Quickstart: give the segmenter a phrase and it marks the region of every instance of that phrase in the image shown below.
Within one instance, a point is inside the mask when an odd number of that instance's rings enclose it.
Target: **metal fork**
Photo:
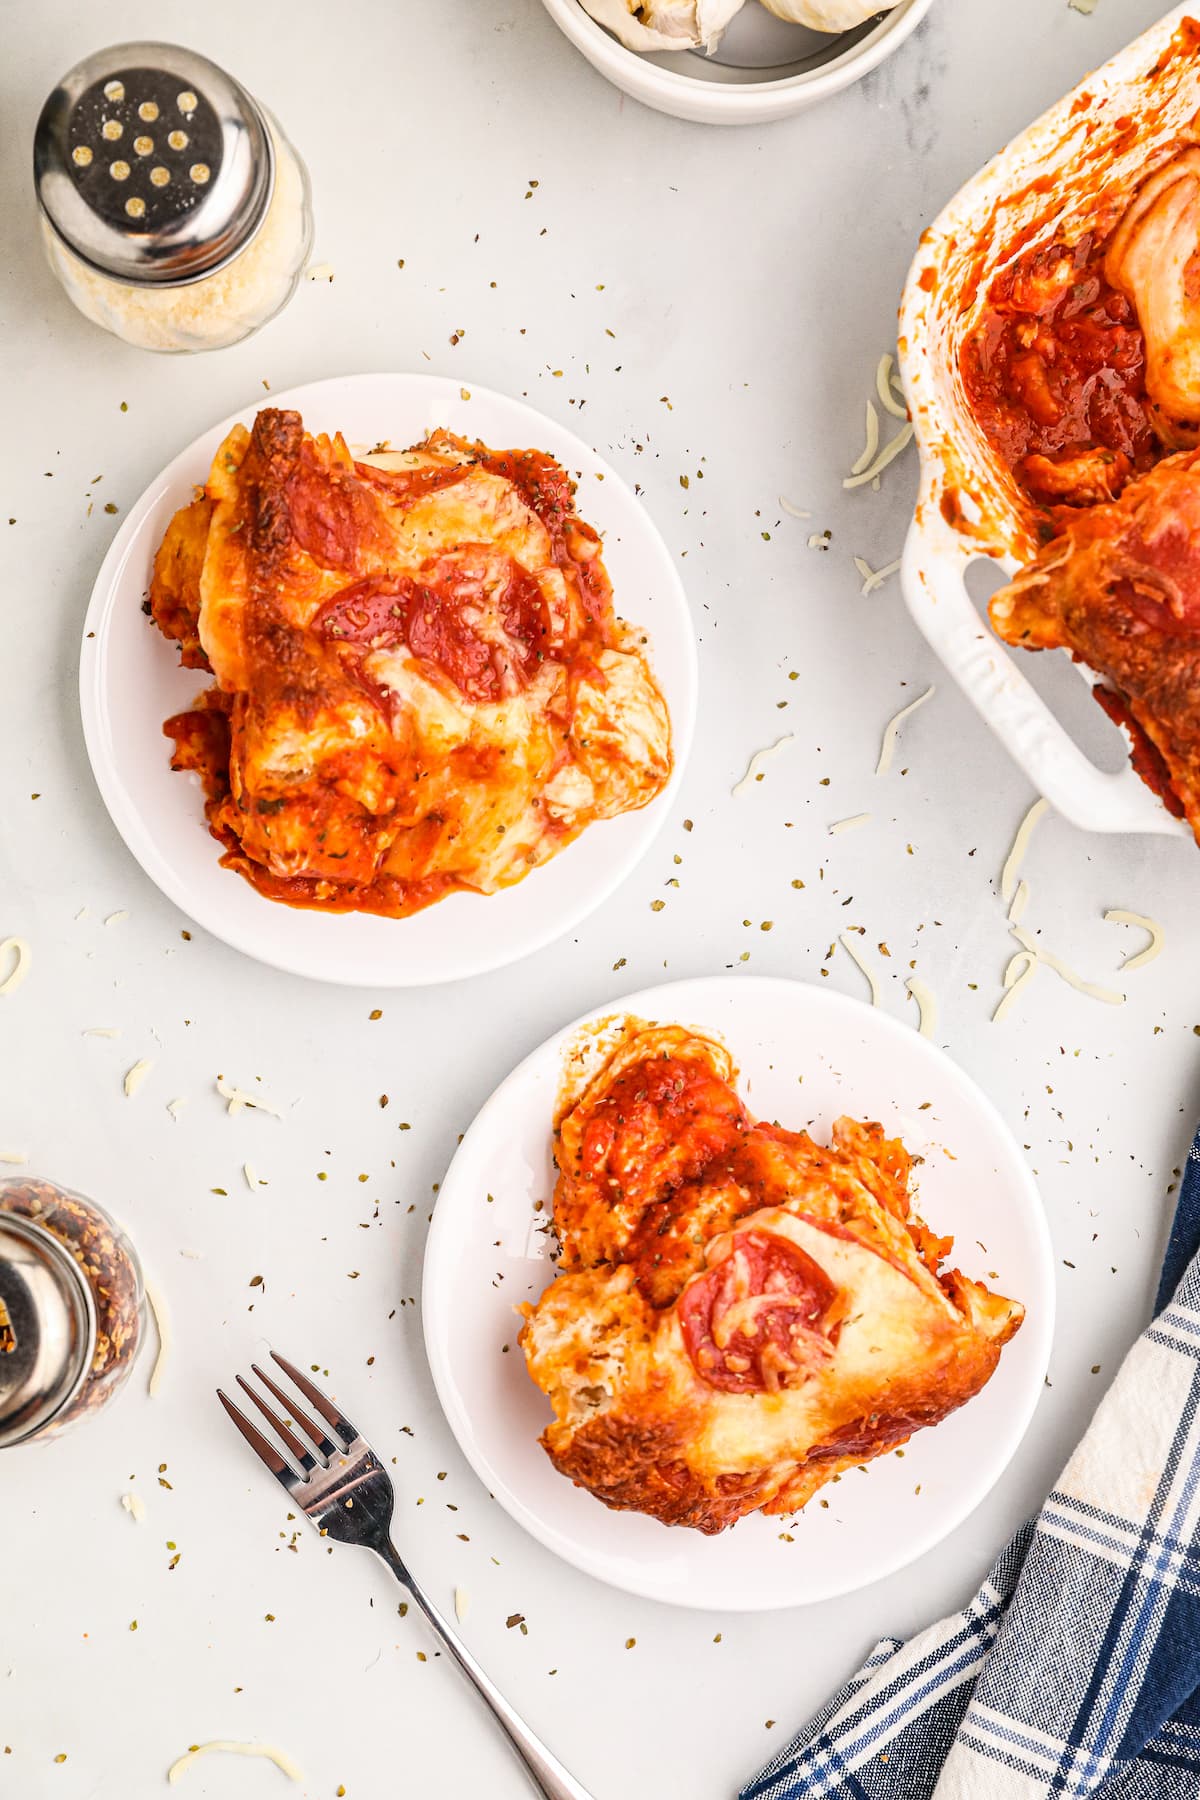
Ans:
[[[272,1350],[271,1357],[328,1427],[324,1430],[263,1370],[254,1364],[251,1371],[283,1410],[281,1418],[240,1374],[235,1378],[240,1388],[270,1425],[287,1452],[286,1458],[221,1390],[216,1390],[224,1409],[254,1452],[326,1538],[375,1550],[400,1582],[488,1707],[543,1800],[590,1800],[590,1796],[519,1717],[420,1587],[392,1542],[390,1531],[395,1496],[391,1477],[361,1433],[309,1378]],[[306,1446],[294,1427],[309,1440]]]

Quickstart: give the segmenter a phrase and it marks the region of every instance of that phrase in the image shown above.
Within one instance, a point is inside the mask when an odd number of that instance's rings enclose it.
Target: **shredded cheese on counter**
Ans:
[[[863,578],[863,584],[859,593],[865,597],[880,587],[902,567],[902,559],[897,558],[877,570],[873,570],[864,558],[856,555],[853,559],[857,571]]]
[[[828,828],[829,835],[836,835],[856,828],[870,821],[872,815],[868,812],[864,812],[852,815],[831,823]]]
[[[242,1090],[227,1081],[224,1076],[219,1074],[216,1079],[217,1092],[228,1102],[227,1110],[230,1116],[235,1116],[246,1107],[266,1113],[277,1119],[282,1119],[282,1113],[262,1098]]]
[[[1150,933],[1150,942],[1140,951],[1126,958],[1121,965],[1122,972],[1132,971],[1154,960],[1162,951],[1165,935],[1162,926],[1152,918],[1124,909],[1110,909],[1103,914],[1105,921],[1139,927]]]
[[[91,1037],[118,1038],[121,1034],[119,1028],[107,1027],[92,1027],[83,1029],[82,1035]]]
[[[865,468],[869,468],[880,451],[880,414],[874,410],[872,401],[867,401],[867,440],[856,463],[851,463],[850,475],[861,475]]]
[[[231,1740],[213,1740],[190,1746],[187,1752],[170,1765],[167,1774],[168,1784],[175,1784],[188,1768],[203,1756],[213,1753],[227,1753],[253,1758],[264,1758],[274,1763],[287,1778],[294,1782],[299,1782],[304,1778],[296,1763],[277,1747],[247,1743]]]
[[[249,1161],[243,1165],[243,1172],[247,1185],[252,1191],[256,1191],[261,1184],[255,1168]]]
[[[1030,807],[1018,829],[1001,874],[1001,897],[1006,904],[1012,900],[1015,892],[1019,870],[1034,830],[1042,817],[1049,808],[1049,802],[1041,797]]]
[[[921,1036],[932,1039],[935,1033],[937,1024],[937,1007],[935,997],[927,985],[919,977],[911,976],[906,981],[906,988],[918,1007],[919,1017],[918,1029]]]
[[[147,1392],[150,1397],[156,1397],[160,1388],[164,1368],[173,1345],[173,1336],[170,1317],[165,1301],[160,1291],[147,1281],[145,1287],[146,1297],[155,1325],[158,1342],[158,1349],[148,1382]]]
[[[182,1109],[186,1104],[186,1100],[182,1098],[175,1098],[167,1103],[166,1109],[174,1121],[178,1122],[179,1115]]]
[[[872,1006],[882,1007],[882,997],[878,979],[873,969],[861,954],[848,933],[842,933],[838,940],[867,980],[870,986]]]
[[[902,452],[913,439],[914,429],[911,423],[906,423],[878,454],[871,463],[860,471],[856,468],[854,472],[843,480],[843,489],[855,489],[875,480]]]
[[[120,909],[107,916],[104,920],[104,926],[110,926],[122,922],[130,916],[128,909]]]
[[[1118,1005],[1125,1003],[1125,995],[1087,981],[1054,954],[1040,946],[1035,938],[1021,925],[1010,926],[1012,934],[1029,954],[1057,974],[1069,985],[1088,996],[1108,1004]]]
[[[0,995],[10,994],[18,988],[28,975],[32,959],[31,947],[25,939],[13,935],[0,941],[0,958],[10,949],[14,954],[15,960],[12,968],[6,977],[0,984]]]
[[[465,1620],[469,1607],[469,1597],[466,1589],[457,1585],[454,1591],[454,1608],[456,1619],[460,1622]]]
[[[882,739],[880,753],[875,772],[877,776],[886,774],[891,767],[900,726],[905,720],[936,694],[936,685],[931,685],[918,697],[894,714],[885,727]]]
[[[811,512],[797,507],[788,500],[786,496],[781,494],[777,497],[779,506],[784,513],[797,520],[809,520],[812,516]]]
[[[878,415],[872,402],[868,400],[866,404],[866,442],[863,450],[851,469],[851,476],[857,476],[869,467],[877,456],[880,438],[880,424]]]
[[[1020,923],[1026,909],[1029,897],[1029,890],[1028,883],[1022,878],[1017,884],[1008,913],[1008,922],[1013,925]]]
[[[142,1523],[146,1516],[146,1506],[140,1495],[131,1492],[121,1496],[121,1506],[131,1517],[135,1523]]]
[[[28,1162],[28,1153],[23,1151],[0,1151],[0,1163],[11,1165],[22,1165]]]
[[[992,1016],[992,1022],[1001,1022],[1011,1009],[1019,993],[1035,976],[1038,964],[1038,956],[1027,950],[1020,950],[1012,956],[1006,968],[1003,980],[1005,991]]]
[[[903,387],[894,371],[895,359],[891,353],[885,353],[880,359],[876,372],[876,390],[881,403],[887,412],[894,417],[907,420],[908,416],[907,406],[903,402]]]
[[[153,1067],[152,1060],[142,1058],[131,1067],[125,1075],[123,1084],[126,1097],[133,1097],[136,1093]]]
[[[752,755],[745,773],[732,789],[731,794],[735,797],[762,778],[762,770],[765,764],[779,754],[795,741],[795,734],[786,734],[770,745],[759,750]]]

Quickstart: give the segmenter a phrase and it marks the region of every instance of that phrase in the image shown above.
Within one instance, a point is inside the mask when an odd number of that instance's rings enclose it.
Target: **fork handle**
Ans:
[[[593,1800],[587,1791],[554,1756],[505,1699],[451,1627],[421,1589],[389,1538],[378,1553],[422,1612],[436,1634],[489,1709],[527,1773],[536,1792],[546,1800]]]

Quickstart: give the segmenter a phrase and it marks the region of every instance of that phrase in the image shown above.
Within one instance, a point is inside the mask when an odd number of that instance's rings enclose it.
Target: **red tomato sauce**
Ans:
[[[965,388],[977,420],[994,449],[1035,498],[1048,503],[1089,504],[1115,497],[1130,475],[1146,471],[1163,452],[1151,425],[1145,386],[1143,337],[1131,303],[1108,282],[1104,273],[1105,245],[1087,234],[1073,248],[1058,242],[1029,251],[994,279],[980,320],[962,347],[960,367]],[[1086,470],[1065,467],[1080,456],[1089,459]]]
[[[194,708],[168,718],[162,727],[164,735],[173,740],[175,748],[171,761],[172,770],[199,773],[207,797],[220,800],[228,795],[230,786],[229,771],[231,740],[229,717],[230,699],[214,688],[205,691]]]
[[[589,1116],[582,1136],[580,1176],[607,1182],[615,1195],[648,1205],[697,1177],[744,1136],[749,1122],[738,1097],[701,1062],[662,1056],[635,1064],[621,1074]]]
[[[1132,767],[1144,783],[1161,799],[1166,810],[1176,817],[1185,817],[1185,809],[1173,786],[1167,765],[1160,751],[1133,716],[1123,696],[1101,684],[1092,689],[1094,697],[1109,718],[1128,732],[1131,743],[1130,758]]]

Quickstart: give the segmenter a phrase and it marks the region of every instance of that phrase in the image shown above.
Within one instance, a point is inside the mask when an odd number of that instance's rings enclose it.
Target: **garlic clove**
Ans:
[[[764,4],[779,18],[827,33],[840,33],[858,26],[882,11],[892,10],[899,0],[763,0]]]
[[[715,50],[728,23],[744,4],[744,0],[580,0],[586,11],[599,23],[614,34],[626,47],[636,51],[679,51],[692,48],[703,48],[710,54]]]

